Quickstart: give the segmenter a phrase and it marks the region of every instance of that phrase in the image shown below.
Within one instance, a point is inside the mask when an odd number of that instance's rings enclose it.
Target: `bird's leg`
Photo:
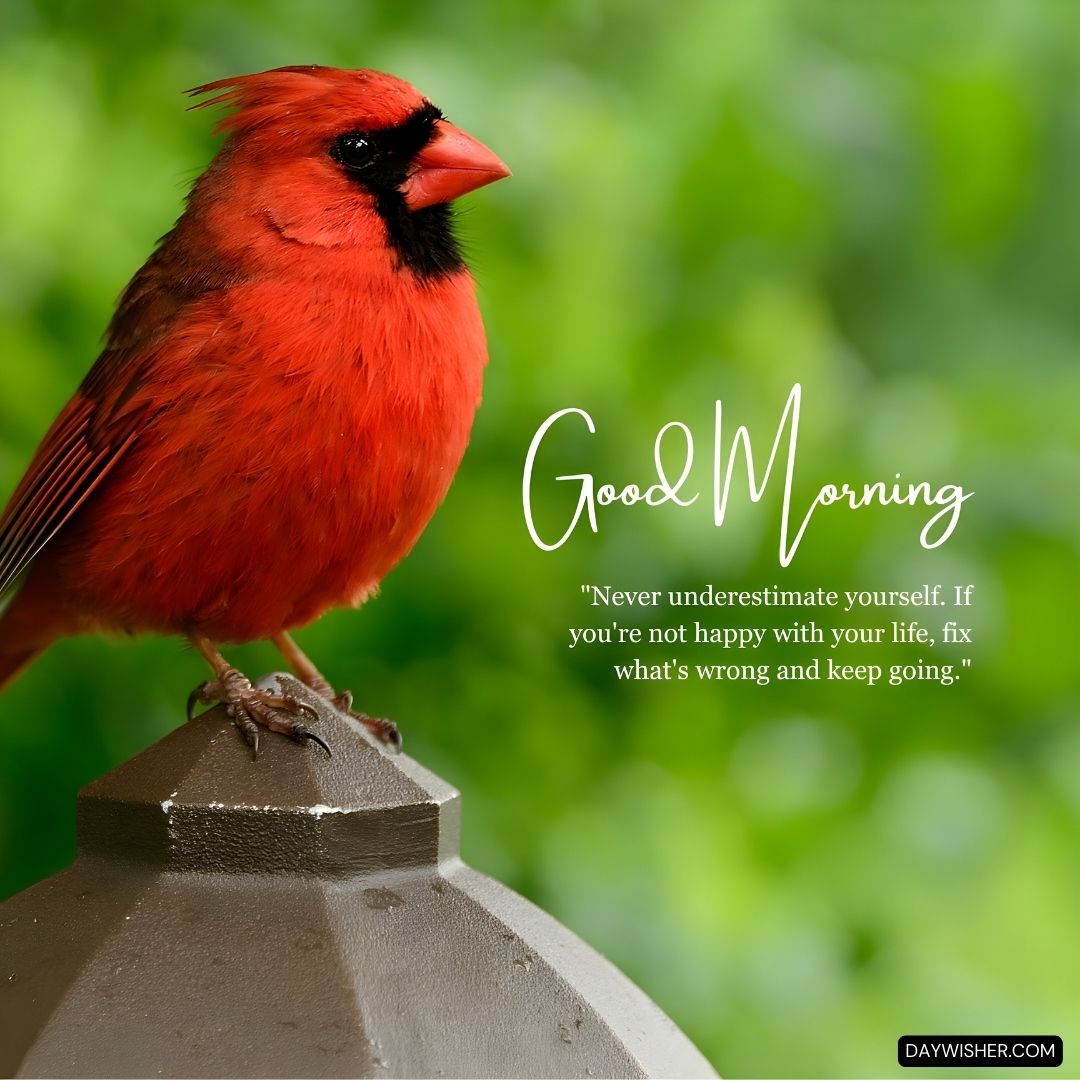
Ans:
[[[188,637],[214,670],[215,679],[199,685],[189,696],[187,708],[189,722],[192,718],[196,703],[223,702],[230,717],[257,756],[260,726],[288,736],[298,742],[311,741],[320,746],[329,756],[331,752],[324,740],[307,728],[299,718],[305,713],[317,719],[316,710],[290,696],[255,688],[247,677],[229,664],[209,639],[199,633],[191,633]]]
[[[338,694],[287,632],[281,632],[270,639],[281,653],[300,681],[341,710],[348,713],[362,724],[382,743],[396,752],[401,749],[402,741],[397,726],[390,720],[371,716],[352,710],[352,692],[346,689]]]

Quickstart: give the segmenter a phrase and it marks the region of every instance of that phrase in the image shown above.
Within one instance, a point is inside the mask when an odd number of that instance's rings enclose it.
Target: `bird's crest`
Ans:
[[[269,126],[294,132],[303,128],[346,130],[350,126],[375,129],[394,125],[404,120],[424,104],[425,99],[412,85],[387,74],[372,70],[351,70],[312,65],[277,68],[259,73],[226,78],[193,88],[186,92],[189,96],[202,98],[189,108],[196,109],[219,106],[229,110],[217,123],[214,130],[218,134],[251,132]]]

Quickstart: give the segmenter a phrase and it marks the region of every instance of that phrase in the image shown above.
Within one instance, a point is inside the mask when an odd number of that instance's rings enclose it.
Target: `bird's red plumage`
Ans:
[[[222,125],[232,135],[192,192],[186,213],[123,294],[100,359],[43,443],[0,522],[0,549],[34,556],[25,582],[0,623],[0,675],[59,635],[101,628],[199,633],[217,641],[247,641],[304,624],[335,605],[360,603],[414,543],[445,494],[464,452],[480,394],[487,349],[472,280],[464,269],[436,275],[416,274],[395,257],[371,196],[348,180],[324,152],[328,139],[344,128],[388,127],[400,122],[425,101],[414,88],[387,75],[313,68],[272,72],[213,85],[236,110]]]

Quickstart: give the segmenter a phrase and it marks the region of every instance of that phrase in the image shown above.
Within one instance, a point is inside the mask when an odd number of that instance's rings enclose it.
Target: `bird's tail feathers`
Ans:
[[[21,673],[23,669],[39,655],[44,650],[44,646],[9,651],[0,643],[0,692]]]
[[[4,689],[42,652],[59,636],[65,632],[66,624],[58,616],[49,591],[38,586],[32,581],[27,582],[0,599],[0,692]]]

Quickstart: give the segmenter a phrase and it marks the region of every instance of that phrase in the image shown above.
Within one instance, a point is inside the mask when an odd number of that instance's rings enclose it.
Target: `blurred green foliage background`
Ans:
[[[515,178],[470,198],[462,215],[489,329],[492,361],[472,447],[447,502],[416,550],[363,611],[333,613],[298,637],[334,681],[404,727],[408,750],[464,791],[466,860],[528,895],[613,959],[652,995],[726,1075],[894,1075],[896,1036],[906,1032],[1062,1033],[1071,1076],[1080,1042],[1077,661],[1080,261],[1080,7],[1070,2],[589,2],[360,4],[343,0],[5,2],[0,24],[0,494],[9,494],[45,428],[90,364],[115,296],[177,214],[185,188],[214,152],[208,115],[185,113],[180,89],[230,74],[305,62],[385,68],[411,80],[513,166]],[[616,684],[604,649],[568,649],[566,628],[606,618],[584,606],[581,582],[640,588],[903,587],[974,582],[972,666],[954,686]],[[973,489],[954,540],[930,553],[916,543],[925,515],[912,510],[820,511],[790,569],[776,565],[777,491],[714,531],[707,512],[613,510],[555,554],[530,543],[520,509],[521,465],[534,428],[553,410],[575,404],[593,413],[598,436],[563,438],[540,459],[545,472],[590,470],[613,482],[648,480],[654,431],[671,418],[691,423],[701,445],[692,483],[708,492],[713,399],[766,440],[793,381],[805,384],[797,506],[826,481],[923,478]],[[0,699],[0,872],[8,894],[70,860],[75,790],[176,726],[203,664],[172,640],[60,642]],[[269,645],[231,652],[252,674],[281,666]],[[560,497],[541,479],[542,521],[555,531]],[[688,661],[725,660],[707,647],[674,650]],[[926,652],[897,647],[885,659],[913,662]],[[663,661],[671,646],[621,653]]]

